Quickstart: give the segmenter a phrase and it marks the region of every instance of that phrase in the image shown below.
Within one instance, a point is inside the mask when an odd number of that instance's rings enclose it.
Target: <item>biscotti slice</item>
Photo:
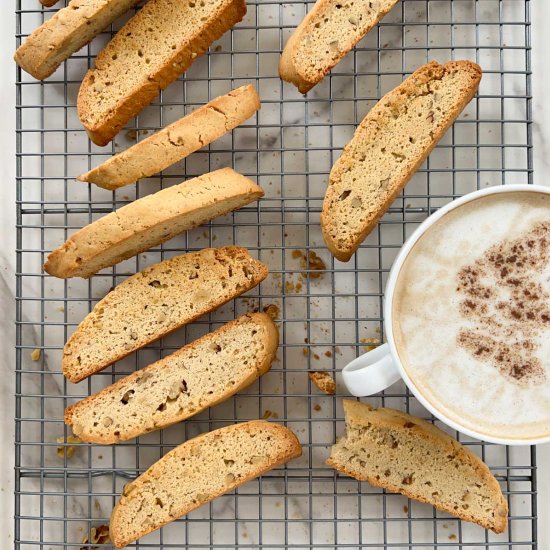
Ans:
[[[441,65],[436,62],[428,63],[416,71],[399,86],[385,95],[364,118],[332,169],[321,215],[321,226],[325,242],[334,256],[341,261],[348,261],[460,113],[476,93],[482,74],[480,66],[468,61],[456,61]]]
[[[159,172],[214,141],[252,116],[260,107],[260,99],[254,87],[248,84],[215,99],[188,115],[171,124],[162,130],[109,159],[101,165],[82,175],[77,177],[78,180],[94,183],[105,189],[116,189]]]
[[[225,427],[199,436],[184,443],[168,453],[134,481],[126,485],[119,501],[112,512],[110,524],[110,535],[115,547],[122,548],[146,534],[159,528],[190,512],[198,507],[260,475],[301,455],[301,445],[293,432],[281,425],[260,420]]]
[[[102,369],[133,352],[211,311],[259,284],[268,275],[268,269],[263,263],[251,257],[245,248],[231,246],[220,248],[212,248],[180,255],[153,265],[130,277],[117,286],[99,302],[80,324],[64,346],[62,368],[65,375],[71,382],[77,382]]]
[[[332,0],[318,0],[287,41],[280,60],[279,73],[283,80],[293,83],[301,93],[306,93],[320,81],[393,7],[399,0],[356,0],[352,1]]]
[[[44,267],[46,272],[59,278],[78,277],[87,278],[102,269],[116,264],[164,242],[184,231],[201,225],[214,218],[228,213],[262,197],[263,190],[249,179],[227,167],[162,190],[135,201],[97,220],[73,234],[64,244],[49,255]]]
[[[61,9],[50,19],[33,32],[17,50],[14,57],[19,66],[38,80],[43,80],[49,76],[67,59],[90,41],[117,18],[136,4],[137,0],[71,0],[67,7]],[[45,6],[51,6],[58,0],[46,2],[42,1]]]
[[[372,409],[369,405],[350,400],[343,400],[346,423],[346,435],[333,446],[327,464],[347,475],[422,502],[430,504],[463,520],[473,522],[500,534],[506,527],[508,506],[498,482],[481,459],[457,441],[432,424],[403,412],[387,408]]]
[[[135,16],[129,20],[109,43],[97,56],[94,69],[89,70],[84,78],[79,92],[77,106],[80,119],[92,141],[98,145],[106,145],[126,123],[131,118],[135,116],[165,88],[187,70],[196,58],[204,53],[212,43],[243,18],[246,12],[246,0],[149,0]]]
[[[73,433],[85,442],[104,444],[111,444],[137,437],[148,432],[166,427],[186,419],[228,398],[253,382],[268,371],[275,357],[278,344],[278,330],[269,316],[264,313],[244,315],[147,367],[132,374],[99,392],[67,408],[65,412],[65,423],[72,426]]]

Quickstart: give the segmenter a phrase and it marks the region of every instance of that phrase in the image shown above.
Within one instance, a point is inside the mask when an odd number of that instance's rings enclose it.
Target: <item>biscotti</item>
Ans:
[[[65,423],[72,426],[73,433],[83,442],[111,444],[137,437],[151,431],[161,429],[186,419],[228,398],[253,382],[268,371],[275,357],[278,344],[278,330],[269,316],[263,312],[242,316],[149,366],[132,374],[99,392],[67,408],[65,412]]]
[[[168,453],[135,480],[125,486],[122,496],[112,512],[110,524],[110,535],[115,547],[122,548],[143,536],[169,523],[221,495],[268,471],[301,455],[301,445],[293,432],[281,425],[259,420],[229,426],[201,435],[184,443]]]
[[[129,20],[109,43],[97,56],[94,69],[89,70],[84,78],[79,92],[77,106],[80,119],[92,141],[98,145],[106,145],[129,120],[136,115],[165,88],[187,70],[196,58],[204,53],[212,43],[243,18],[246,12],[246,0],[212,0],[208,2],[191,0],[149,0],[135,16]]]
[[[60,65],[64,61],[90,41],[117,18],[136,4],[137,0],[71,0],[68,6],[59,10],[54,16],[34,31],[16,51],[14,58],[20,67],[38,80],[44,79],[51,75]],[[56,0],[43,4],[50,7]]]
[[[321,226],[325,242],[334,256],[341,261],[348,261],[434,147],[474,95],[478,87],[482,73],[479,66],[469,61],[456,61],[441,65],[436,62],[428,63],[420,68],[396,88],[385,95],[364,118],[332,169],[321,215]]]
[[[262,197],[264,192],[252,181],[229,168],[224,168],[162,190],[135,201],[99,219],[73,234],[64,244],[49,255],[44,267],[45,272],[60,278],[77,277],[87,278],[102,269],[116,264],[164,242],[184,231],[201,225],[214,218],[228,213]]]
[[[43,6],[47,7],[51,7],[56,4],[59,0],[40,0],[40,2]]]
[[[343,400],[346,420],[346,435],[333,446],[328,464],[343,473],[357,479],[432,505],[463,520],[475,523],[500,534],[506,528],[508,507],[498,482],[480,458],[440,429],[423,420],[397,410],[382,408],[372,409],[369,405],[350,400]]]
[[[260,99],[254,87],[248,84],[215,99],[188,115],[171,124],[162,130],[109,159],[101,165],[82,175],[77,177],[78,180],[94,183],[106,189],[116,189],[159,172],[214,141],[252,116],[260,107]]]
[[[306,93],[320,81],[393,7],[399,0],[356,0],[352,1],[330,0],[318,0],[287,41],[280,60],[279,73],[283,80],[293,83],[301,93]]]
[[[177,256],[151,266],[125,280],[100,300],[73,333],[64,347],[62,359],[62,371],[71,382],[78,382],[148,344],[211,311],[259,284],[268,275],[268,269],[263,263],[251,257],[245,248],[230,246],[221,248],[212,248]]]

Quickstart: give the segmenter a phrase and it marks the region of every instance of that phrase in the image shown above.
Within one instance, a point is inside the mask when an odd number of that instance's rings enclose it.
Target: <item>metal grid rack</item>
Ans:
[[[136,544],[140,548],[440,548],[536,548],[536,450],[483,444],[450,431],[488,462],[509,498],[511,519],[508,530],[499,537],[405,498],[338,475],[323,464],[330,446],[343,431],[339,370],[366,347],[383,340],[382,309],[383,291],[389,268],[403,241],[432,210],[467,192],[483,186],[532,182],[529,0],[403,0],[306,98],[277,77],[278,58],[286,39],[313,3],[309,1],[249,0],[246,19],[220,39],[149,107],[105,149],[91,145],[78,121],[75,105],[81,77],[111,33],[106,32],[68,61],[50,78],[42,83],[17,70],[17,302],[16,439],[16,549],[103,546],[84,542],[92,527],[105,524],[123,485],[184,439],[233,422],[268,416],[293,428],[304,446],[304,456],[222,497]],[[335,262],[323,245],[318,220],[328,172],[356,125],[380,97],[428,59],[444,60],[475,59],[485,71],[479,92],[349,264]],[[74,445],[74,454],[57,452],[57,438],[69,435],[62,421],[64,406],[157,359],[238,314],[276,304],[282,343],[273,369],[250,388],[222,404],[179,425],[117,446]],[[68,335],[108,289],[142,267],[183,251],[233,243],[246,246],[270,267],[270,276],[257,290],[76,386],[66,382],[60,371],[61,350]],[[258,181],[267,193],[262,201],[181,236],[85,281],[47,278],[41,268],[47,254],[75,230],[135,198],[227,164]],[[73,181],[76,175],[212,98],[246,82],[257,85],[263,107],[254,119],[160,175],[113,193]],[[37,0],[17,0],[17,44],[56,9],[41,10]],[[401,383],[369,401],[429,417]],[[321,395],[311,384],[306,373],[325,369],[335,374],[339,386],[336,397]],[[312,251],[324,260],[327,269],[317,273],[297,257]]]

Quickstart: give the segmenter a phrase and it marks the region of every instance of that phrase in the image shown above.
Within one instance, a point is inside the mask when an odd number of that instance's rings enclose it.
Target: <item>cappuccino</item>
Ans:
[[[550,436],[550,194],[519,191],[490,195],[473,200],[450,211],[427,230],[414,245],[404,261],[397,280],[392,305],[393,334],[398,355],[408,377],[435,409],[464,427],[491,437],[521,440]]]

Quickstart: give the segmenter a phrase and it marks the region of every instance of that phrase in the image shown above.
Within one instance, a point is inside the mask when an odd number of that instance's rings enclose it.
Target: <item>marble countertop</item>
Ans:
[[[10,546],[13,539],[13,459],[12,444],[14,437],[13,417],[15,408],[13,396],[14,392],[15,332],[14,328],[15,310],[14,298],[15,292],[15,229],[15,88],[14,83],[15,71],[11,57],[15,41],[13,37],[15,26],[14,14],[8,12],[0,19],[1,39],[4,43],[3,53],[0,57],[0,73],[2,77],[0,89],[0,101],[4,111],[2,132],[0,136],[0,152],[3,180],[0,189],[0,231],[4,244],[0,252],[0,341],[4,344],[0,358],[0,441],[4,442],[0,458],[0,521],[0,533],[9,533]],[[547,100],[550,77],[547,67],[547,57],[550,50],[550,37],[544,25],[550,20],[550,4],[541,0],[531,0],[532,20],[532,38],[533,98],[534,182],[544,185],[550,185],[547,180],[550,176],[550,107]],[[550,550],[550,509],[546,504],[550,498],[550,444],[538,448],[539,528],[539,542],[541,550]],[[297,502],[295,510],[286,511],[299,517],[302,513]],[[342,135],[342,145],[349,136]],[[268,143],[270,136],[264,136]],[[55,361],[55,354],[49,360]]]

